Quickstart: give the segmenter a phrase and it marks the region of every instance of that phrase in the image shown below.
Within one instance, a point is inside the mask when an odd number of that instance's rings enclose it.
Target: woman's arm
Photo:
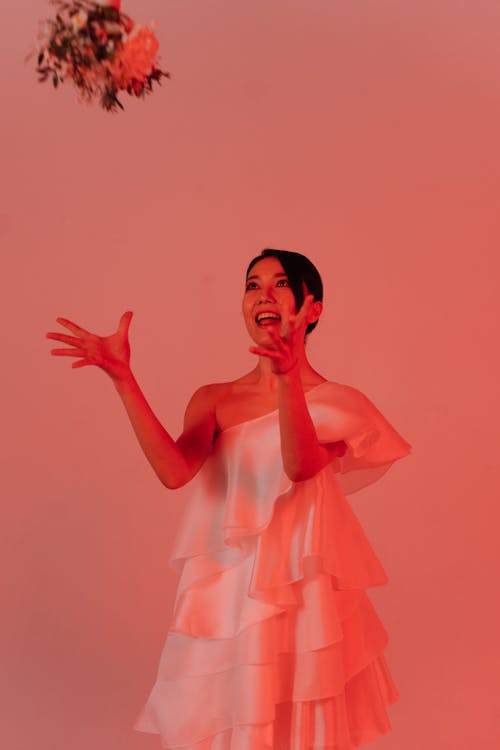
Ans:
[[[139,443],[145,455],[161,482],[170,489],[175,489],[184,485],[196,474],[211,450],[215,429],[215,418],[211,403],[209,385],[197,390],[189,402],[185,415],[183,433],[175,442],[159,421],[146,400],[132,372],[125,380],[116,381],[115,386],[121,398]]]
[[[215,420],[211,386],[205,386],[195,393],[188,405],[185,416],[184,431],[175,442],[159,421],[146,400],[130,368],[130,348],[128,338],[128,331],[133,313],[127,312],[121,318],[117,331],[110,336],[102,337],[92,333],[64,318],[57,318],[58,322],[69,330],[72,335],[55,332],[48,333],[46,337],[70,345],[68,349],[52,349],[52,355],[77,357],[72,367],[77,368],[92,365],[100,367],[112,380],[125,408],[140,445],[146,457],[162,483],[169,488],[177,488],[189,481],[199,469],[210,451],[215,431]]]
[[[326,444],[320,444],[307,405],[300,375],[300,361],[305,362],[304,338],[309,314],[312,310],[313,302],[313,295],[306,295],[302,308],[297,315],[282,311],[282,326],[280,332],[271,327],[267,330],[274,343],[274,347],[250,347],[251,352],[270,358],[272,363],[271,367],[278,380],[278,397],[281,449],[285,472],[291,480],[296,482],[308,479],[316,474],[336,457],[345,455],[347,444],[342,440]]]
[[[319,444],[315,428],[309,412],[297,368],[294,368],[287,373],[278,376],[278,394],[281,447],[284,468],[287,475],[294,482],[302,481],[310,478],[316,474],[337,456],[342,456],[345,452],[346,446],[343,441],[329,444]]]

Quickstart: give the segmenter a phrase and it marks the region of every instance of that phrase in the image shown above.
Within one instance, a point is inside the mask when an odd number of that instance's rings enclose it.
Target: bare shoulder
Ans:
[[[230,382],[226,383],[212,383],[200,386],[193,394],[189,403],[209,404],[214,403],[219,399],[232,390],[233,383]]]
[[[185,425],[191,424],[195,422],[204,421],[206,419],[215,418],[215,413],[216,405],[225,392],[226,393],[230,384],[226,383],[213,383],[200,386],[195,390],[188,403],[185,412]]]

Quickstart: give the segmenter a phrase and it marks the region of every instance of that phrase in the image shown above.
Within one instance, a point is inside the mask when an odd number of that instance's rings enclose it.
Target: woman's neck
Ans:
[[[266,357],[259,357],[259,361],[252,373],[255,383],[263,392],[277,392],[279,385],[279,376],[272,371],[272,363],[270,359]],[[304,356],[300,358],[298,363],[297,374],[302,383],[317,382],[323,379],[321,375],[313,369],[304,353]]]

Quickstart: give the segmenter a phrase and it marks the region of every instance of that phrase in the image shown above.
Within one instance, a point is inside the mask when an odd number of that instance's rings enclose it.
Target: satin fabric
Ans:
[[[286,476],[281,459],[278,410],[234,426],[220,433],[207,460],[194,479],[169,562],[180,575],[171,622],[152,691],[134,726],[138,731],[160,733],[163,748],[175,750],[351,750],[391,730],[387,709],[399,697],[384,657],[388,636],[366,593],[366,588],[386,584],[387,577],[345,496],[379,479],[396,460],[408,454],[411,448],[367,397],[351,386],[324,381],[305,394],[319,442],[346,441],[349,450],[309,480],[294,483]]]

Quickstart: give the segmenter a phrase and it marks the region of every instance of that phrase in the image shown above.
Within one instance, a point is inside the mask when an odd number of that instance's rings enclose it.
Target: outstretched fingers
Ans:
[[[81,346],[83,340],[80,338],[57,332],[48,332],[45,337],[51,339],[75,346]]]
[[[268,333],[271,338],[278,349],[284,352],[286,349],[283,338],[277,328],[273,326],[268,326]]]
[[[74,334],[73,336],[59,332],[48,332],[45,336],[49,339],[70,345],[72,348],[56,348],[50,350],[50,354],[54,356],[65,356],[83,358],[88,358],[89,354],[87,347],[88,341],[92,336],[89,332],[72,322],[64,318],[59,317],[55,320],[60,324],[67,328]],[[72,363],[73,368],[77,364],[81,366],[79,363]]]
[[[314,296],[312,294],[308,294],[305,298],[301,307],[298,313],[293,317],[294,326],[297,330],[312,310],[314,300]]]
[[[269,357],[273,359],[283,359],[283,354],[275,350],[271,349],[260,347],[253,346],[249,348],[249,351],[255,354]]]
[[[87,335],[91,335],[90,332],[71,321],[62,317],[55,318],[59,324],[67,328],[78,337],[82,338]]]
[[[127,336],[130,325],[133,315],[133,311],[127,311],[121,316],[118,329],[121,334]]]
[[[74,369],[82,367],[89,365],[99,365],[98,361],[94,358],[90,357],[86,357],[86,358],[73,362],[71,366]]]
[[[83,357],[87,356],[87,352],[83,349],[79,349],[75,347],[70,349],[54,349],[50,350],[50,354],[57,356],[66,356],[79,357]]]
[[[292,313],[292,302],[288,303],[283,312],[281,331],[280,333],[281,337],[287,338],[296,331],[299,330],[305,321],[307,322],[307,318],[311,311],[314,300],[313,295],[309,294],[305,296],[302,306],[298,312],[299,313]]]

